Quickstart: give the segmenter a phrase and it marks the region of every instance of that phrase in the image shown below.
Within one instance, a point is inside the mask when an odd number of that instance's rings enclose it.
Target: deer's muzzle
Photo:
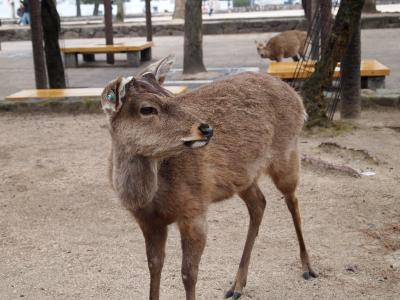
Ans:
[[[199,148],[204,146],[207,145],[213,135],[213,129],[208,124],[202,123],[197,127],[193,126],[191,131],[192,135],[188,137],[182,139],[183,142],[185,146],[192,148]]]

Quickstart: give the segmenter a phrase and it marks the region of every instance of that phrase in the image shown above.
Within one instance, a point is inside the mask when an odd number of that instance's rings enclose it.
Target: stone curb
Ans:
[[[203,34],[207,35],[263,32],[277,32],[294,29],[306,29],[306,24],[305,19],[301,17],[290,17],[286,18],[263,18],[235,19],[205,20],[203,24]],[[62,39],[83,38],[100,38],[104,37],[104,25],[63,25],[61,35]],[[382,14],[374,16],[369,15],[362,18],[362,29],[383,28],[400,28],[400,14]],[[183,21],[170,21],[172,22],[157,23],[153,24],[153,32],[154,36],[183,36]],[[115,37],[142,37],[146,36],[146,29],[144,24],[138,24],[128,23],[123,25],[114,24],[113,28]],[[13,41],[30,40],[30,29],[26,27],[4,28],[0,28],[0,41]]]
[[[71,98],[67,98],[60,100],[50,100],[46,99],[42,100],[34,99],[22,101],[12,101],[0,100],[0,113],[13,112],[23,113],[38,112],[43,112],[47,113],[51,112],[64,113],[71,113],[75,114],[84,113],[101,113],[100,98],[98,97],[89,98],[85,97],[84,99]],[[362,100],[363,108],[391,107],[400,109],[400,90],[395,90],[381,89],[376,91],[368,90],[362,90],[361,96]]]
[[[363,107],[368,108],[372,108],[380,106],[398,108],[400,108],[400,89],[379,89],[375,91],[373,90],[365,89],[361,91],[361,96]]]
[[[45,99],[41,100],[35,99],[19,101],[8,101],[6,100],[0,101],[0,113],[11,112],[25,113],[36,112],[41,112],[48,113],[52,112],[63,113],[71,113],[75,114],[82,113],[98,113],[102,112],[100,102],[100,98],[91,98],[85,97],[85,99],[70,98],[66,98],[61,100],[53,100]]]

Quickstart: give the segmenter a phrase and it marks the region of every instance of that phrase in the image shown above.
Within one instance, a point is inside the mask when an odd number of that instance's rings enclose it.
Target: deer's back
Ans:
[[[209,144],[204,148],[188,152],[169,161],[169,173],[171,168],[176,169],[176,176],[189,181],[191,185],[195,184],[198,193],[202,193],[203,186],[214,202],[230,196],[251,184],[268,166],[271,161],[280,157],[297,148],[297,137],[302,128],[304,116],[304,109],[301,100],[294,90],[285,83],[278,79],[253,73],[247,73],[225,79],[173,99],[198,116],[214,128],[214,135]]]

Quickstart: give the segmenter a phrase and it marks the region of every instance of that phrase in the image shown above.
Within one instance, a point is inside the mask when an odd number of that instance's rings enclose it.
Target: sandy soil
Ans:
[[[106,174],[106,159],[109,148],[109,139],[103,115],[25,115],[1,114],[0,122],[0,299],[14,299],[22,297],[32,299],[146,299],[148,291],[148,274],[142,235],[132,218],[121,206],[108,185]],[[376,172],[375,176],[356,178],[307,166],[303,168],[301,184],[299,188],[305,236],[314,266],[321,276],[317,279],[306,281],[302,279],[296,238],[289,214],[283,200],[267,178],[261,180],[262,189],[267,197],[267,210],[254,250],[244,299],[399,299],[400,288],[400,112],[396,111],[364,112],[363,118],[353,131],[334,137],[322,133],[302,138],[301,145],[303,153],[337,163],[347,164],[362,171],[369,170]],[[248,219],[245,206],[239,199],[235,198],[212,206],[208,217],[209,227],[208,243],[202,261],[197,291],[198,299],[220,299],[234,277],[243,247]],[[180,276],[180,244],[177,229],[171,225],[167,247],[167,255],[162,280],[162,299],[185,299]],[[323,142],[334,142],[346,149],[334,146],[318,146]],[[373,158],[349,148],[366,150]]]

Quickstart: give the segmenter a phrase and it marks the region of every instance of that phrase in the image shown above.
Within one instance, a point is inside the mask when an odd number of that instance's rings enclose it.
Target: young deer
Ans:
[[[298,136],[302,128],[305,113],[301,99],[287,84],[273,77],[250,73],[230,77],[182,95],[174,96],[160,85],[173,62],[171,57],[167,57],[135,77],[117,79],[109,83],[102,94],[102,107],[108,117],[112,144],[109,172],[112,185],[125,207],[132,212],[144,235],[150,275],[150,300],[159,299],[160,278],[164,260],[168,225],[176,222],[180,231],[183,255],[181,272],[187,299],[195,300],[195,289],[200,259],[206,243],[207,227],[206,216],[209,205],[238,194],[247,206],[251,218],[243,253],[235,280],[224,296],[239,299],[246,282],[250,257],[263,215],[266,201],[256,181],[264,173],[270,175],[277,188],[282,192],[293,219],[300,247],[300,254],[304,278],[318,277],[311,267],[302,234],[298,203],[295,193],[299,176]]]

